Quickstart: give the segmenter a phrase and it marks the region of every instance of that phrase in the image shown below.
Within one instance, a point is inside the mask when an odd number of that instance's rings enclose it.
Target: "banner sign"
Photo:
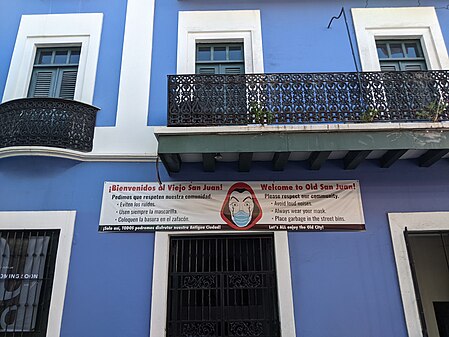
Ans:
[[[251,182],[173,182],[160,184],[156,183],[141,183],[105,182],[103,194],[99,231],[106,232],[190,231],[207,230],[278,230],[301,231],[346,230],[365,230],[359,181],[333,181],[271,182],[253,181]]]

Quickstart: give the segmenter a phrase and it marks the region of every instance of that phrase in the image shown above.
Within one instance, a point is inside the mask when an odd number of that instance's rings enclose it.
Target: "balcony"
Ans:
[[[329,160],[341,160],[343,169],[356,169],[365,159],[376,160],[382,168],[390,167],[398,160],[412,160],[422,167],[428,167],[443,158],[449,158],[449,123],[444,122],[449,120],[449,71],[420,71],[416,72],[389,72],[339,73],[218,75],[177,75],[168,77],[168,126],[154,129],[159,142],[158,153],[169,173],[180,172],[183,162],[202,162],[204,171],[212,171],[223,162],[237,162],[236,168],[242,172],[248,172],[255,161],[271,161],[273,170],[282,170],[288,165],[318,170]]]
[[[417,72],[380,72],[344,73],[265,74],[231,75],[177,75],[168,77],[168,126],[174,127],[185,126],[220,126],[261,124],[288,125],[319,123],[377,122],[410,122],[423,120],[448,121],[449,93],[448,71],[419,71]]]
[[[88,152],[92,151],[94,133],[96,118],[96,114],[99,109],[93,106],[80,102],[68,100],[52,98],[25,98],[10,101],[0,104],[0,148],[20,146],[25,146],[29,147],[38,146],[61,148],[84,152]]]

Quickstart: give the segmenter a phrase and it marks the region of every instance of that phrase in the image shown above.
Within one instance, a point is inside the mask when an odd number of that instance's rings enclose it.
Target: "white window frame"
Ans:
[[[180,11],[178,19],[178,35],[177,58],[177,74],[194,74],[196,61],[196,47],[197,43],[222,43],[243,42],[244,46],[244,51],[245,73],[264,73],[263,61],[262,38],[260,16],[260,10],[234,10],[232,11]]]
[[[85,103],[92,104],[94,92],[97,63],[99,51],[103,16],[103,13],[88,13],[84,14],[57,14],[35,15],[23,15],[20,23],[4,93],[3,102],[14,99],[27,97],[37,48],[48,47],[61,47],[80,46],[81,50],[74,99]]]
[[[449,212],[417,212],[415,213],[389,213],[388,215],[390,230],[399,282],[407,329],[409,337],[422,337],[422,332],[420,319],[410,264],[404,235],[405,227],[409,231],[444,231],[449,230]]]
[[[59,337],[60,333],[68,273],[72,244],[76,212],[74,211],[30,211],[22,212],[18,211],[16,212],[0,212],[0,226],[1,230],[35,230],[40,229],[47,230],[59,229],[60,232],[54,272],[53,285],[49,310],[48,323],[46,337]]]
[[[170,236],[181,235],[192,235],[192,232],[156,232],[154,247],[152,292],[151,319],[150,336],[166,336],[167,305],[168,278],[169,258],[169,250]],[[290,264],[290,258],[288,244],[288,235],[286,231],[274,232],[274,240],[276,272],[278,295],[279,316],[281,328],[281,336],[289,337],[296,336],[295,327],[295,322],[292,291]],[[206,231],[201,234],[229,234],[229,232],[220,231],[214,232]],[[250,232],[254,234],[259,234],[265,232]]]
[[[380,71],[380,66],[376,46],[376,40],[387,39],[411,39],[420,40],[427,65],[429,70],[436,70],[449,69],[449,60],[446,47],[436,13],[434,7],[406,7],[402,8],[352,8],[352,14],[362,69],[364,71]]]

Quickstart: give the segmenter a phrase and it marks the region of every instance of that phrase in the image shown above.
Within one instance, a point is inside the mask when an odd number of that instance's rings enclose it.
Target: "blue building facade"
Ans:
[[[399,2],[223,1],[162,0],[80,1],[42,1],[34,3],[18,0],[0,12],[0,90],[2,97],[0,116],[0,249],[3,253],[0,286],[0,335],[113,337],[164,336],[346,336],[447,336],[449,286],[449,184],[448,75],[449,12],[444,1]],[[169,183],[206,181],[219,183],[258,182],[354,181],[359,183],[364,230],[294,231],[212,231],[100,232],[105,183]],[[210,289],[199,297],[182,297],[189,290],[208,289],[205,283],[181,287],[179,302],[173,301],[172,239],[212,238],[243,239],[257,235],[272,239],[274,316],[261,323],[258,284],[245,276],[247,299],[240,283],[234,310],[255,310],[243,320],[226,320],[225,308],[213,323]],[[26,254],[40,256],[46,256],[38,260],[20,257]],[[72,82],[64,75],[71,71],[77,73]],[[330,22],[344,6],[344,16]],[[207,212],[199,204],[193,212]],[[32,92],[49,91],[30,97]],[[49,239],[53,230],[58,239]]]

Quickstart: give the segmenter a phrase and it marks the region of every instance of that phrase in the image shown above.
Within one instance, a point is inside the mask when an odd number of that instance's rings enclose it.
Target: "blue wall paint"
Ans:
[[[129,234],[105,234],[97,232],[99,220],[103,184],[105,180],[118,181],[143,181],[152,178],[149,164],[85,164],[67,160],[47,158],[14,158],[0,160],[1,210],[77,210],[76,222],[61,335],[65,337],[137,337],[148,336],[151,292],[153,246],[154,234],[135,235]]]
[[[308,180],[360,179],[367,231],[363,232],[317,233],[289,233],[295,312],[298,336],[317,337],[358,337],[362,336],[405,337],[406,332],[388,226],[387,212],[449,211],[449,172],[446,161],[439,162],[430,168],[420,168],[412,161],[396,163],[391,169],[379,169],[377,162],[367,161],[354,171],[343,171],[341,161],[330,161],[318,172],[306,170],[302,162],[290,162],[284,172],[272,172],[269,164],[256,163],[250,173],[237,173],[235,164],[219,164],[215,173],[204,173],[198,164],[184,164],[183,174],[174,174],[171,178],[162,170],[162,181],[216,180]],[[22,158],[4,159],[0,160],[0,210],[77,210],[77,215],[62,331],[63,337],[101,337],[148,336],[154,234],[99,234],[97,230],[104,181],[155,181],[156,175],[154,163],[84,163],[52,158]]]
[[[304,163],[289,163],[285,172],[272,172],[269,163],[255,165],[250,173],[237,173],[235,164],[218,164],[216,173],[204,173],[198,164],[184,164],[183,173],[169,176],[162,171],[162,180],[315,180],[360,179],[367,231],[352,233],[289,233],[295,313],[298,336],[315,337],[378,337],[406,337],[406,332],[387,220],[387,212],[448,211],[449,195],[447,161],[442,161],[427,169],[417,167],[413,162],[401,162],[386,170],[378,168],[376,162],[366,161],[355,171],[343,171],[341,161],[330,161],[318,172],[306,170]],[[154,241],[154,234],[101,234],[97,232],[103,181],[156,181],[154,163],[84,163],[52,158],[21,158],[0,159],[0,210],[77,210],[77,215],[61,337],[131,337],[148,336]],[[265,72],[353,71],[354,67],[343,21],[335,21],[330,31],[326,29],[329,19],[338,13],[343,2],[282,0],[242,1],[176,1],[156,0],[149,125],[166,125],[166,75],[176,73],[177,20],[178,10],[261,9]],[[1,7],[9,10],[0,11],[0,93],[3,92],[21,14],[104,12],[104,20],[94,100],[94,104],[102,108],[98,115],[97,126],[113,126],[115,121],[126,4],[126,0],[108,2],[100,1],[45,0],[35,1],[16,0]],[[440,8],[437,12],[445,39],[449,44],[449,11]],[[352,33],[350,7],[365,7],[365,1],[344,1]],[[392,1],[368,1],[368,7],[390,6]],[[395,6],[417,6],[417,1],[395,0]],[[446,2],[421,0],[422,5],[446,6]]]
[[[118,91],[125,19],[127,0],[104,1],[100,0],[79,1],[65,0],[43,0],[37,1],[17,0],[11,1],[1,0],[0,23],[0,44],[1,48],[0,57],[0,95],[3,95],[12,54],[21,18],[21,15],[40,14],[83,13],[104,13],[103,25],[93,104],[101,108],[97,116],[97,126],[114,126],[116,117]]]
[[[235,173],[238,164],[219,165],[216,173],[203,173],[198,165],[184,165],[182,175],[173,175],[173,179],[188,180],[219,180],[223,177],[234,180],[315,180],[356,179],[360,180],[367,231],[363,232],[343,233],[289,233],[293,290],[297,331],[298,336],[316,337],[407,336],[387,219],[387,212],[442,211],[449,211],[449,186],[446,182],[449,177],[447,161],[442,161],[429,169],[417,167],[414,161],[399,162],[389,169],[379,169],[377,161],[366,161],[356,171],[343,171],[341,161],[330,161],[325,164],[322,170],[316,172],[307,170],[304,162],[290,163],[284,172],[271,172],[271,163],[255,164],[250,173]]]
[[[228,1],[224,3],[220,1],[169,1],[157,0],[155,10],[154,40],[148,125],[166,125],[167,74],[176,74],[177,29],[177,18],[179,10],[209,10],[260,9],[261,14],[265,72],[317,72],[354,71],[355,67],[343,21],[335,21],[329,31],[326,27],[331,17],[338,14],[341,6],[345,5],[355,49],[356,43],[351,22],[350,7],[365,7],[366,2],[357,0],[341,2],[327,1],[271,1]],[[24,0],[17,0],[3,5],[0,14],[0,44],[2,48],[0,55],[0,93],[3,93],[21,14],[80,13],[97,12],[104,13],[104,21],[93,104],[101,108],[97,116],[97,126],[111,126],[115,125],[124,28],[127,0],[106,2],[99,0],[82,1],[58,0],[43,0],[31,2]],[[437,12],[446,43],[449,39],[449,11],[439,8]],[[443,1],[421,0],[421,6],[445,7],[447,4]],[[374,1],[368,0],[368,7],[391,6],[391,1]],[[417,6],[416,1],[408,0],[395,1],[395,6]]]

